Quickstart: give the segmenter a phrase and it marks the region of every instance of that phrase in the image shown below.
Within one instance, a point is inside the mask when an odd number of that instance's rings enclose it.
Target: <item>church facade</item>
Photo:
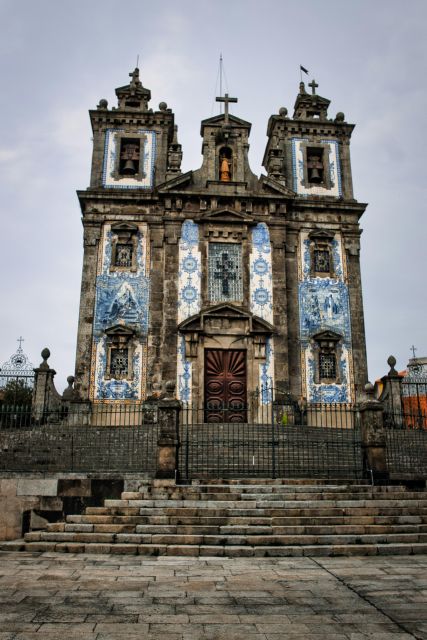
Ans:
[[[90,114],[93,132],[93,154],[90,187],[78,192],[84,229],[84,255],[77,350],[75,387],[81,398],[97,403],[138,403],[162,393],[166,381],[176,380],[177,397],[186,403],[223,403],[238,407],[260,390],[259,403],[270,403],[273,388],[310,402],[351,403],[367,380],[367,372],[360,267],[360,218],[367,206],[354,200],[350,156],[350,140],[354,125],[348,124],[340,111],[333,119],[328,116],[329,100],[317,95],[314,80],[307,91],[301,82],[292,118],[283,107],[269,119],[263,164],[266,173],[259,178],[251,170],[248,160],[250,123],[229,113],[229,103],[238,101],[226,95],[217,100],[224,103],[224,113],[201,121],[202,167],[193,171],[181,172],[182,151],[172,111],[162,102],[157,111],[149,108],[150,91],[143,87],[136,68],[128,85],[115,89],[119,105],[110,109],[105,99]]]

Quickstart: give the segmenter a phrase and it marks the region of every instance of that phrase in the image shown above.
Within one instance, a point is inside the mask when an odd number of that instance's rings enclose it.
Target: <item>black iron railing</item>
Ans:
[[[157,409],[156,405],[137,405],[99,404],[68,407],[64,405],[57,410],[39,413],[33,411],[31,407],[7,406],[0,407],[0,469],[11,471],[106,471],[135,472],[154,471],[156,467],[158,432]]]
[[[260,393],[254,395],[247,404],[223,404],[216,402],[214,406],[185,404],[181,413],[179,462],[181,477],[243,477],[247,476],[282,477],[311,476],[334,477],[357,477],[362,474],[362,458],[358,414],[354,406],[341,404],[299,404],[294,402],[285,394],[264,388]]]
[[[384,423],[386,435],[386,450],[388,471],[392,474],[401,474],[426,476],[427,472],[427,411],[419,404],[415,403],[411,404],[407,403],[405,408],[406,403],[402,402],[402,411],[387,411],[384,415]]]

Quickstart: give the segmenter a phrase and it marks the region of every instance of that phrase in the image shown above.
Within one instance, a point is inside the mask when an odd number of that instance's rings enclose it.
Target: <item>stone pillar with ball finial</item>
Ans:
[[[372,483],[387,480],[389,476],[387,467],[386,454],[386,434],[384,426],[383,411],[383,405],[375,397],[375,388],[369,381],[365,386],[364,391],[359,407],[361,430],[361,439],[364,462],[364,471],[371,477]]]
[[[59,408],[61,404],[61,397],[56,390],[54,383],[55,370],[51,369],[47,361],[51,355],[49,348],[44,348],[41,353],[43,359],[39,367],[34,369],[35,375],[32,400],[32,415],[35,420],[44,420],[50,412]]]

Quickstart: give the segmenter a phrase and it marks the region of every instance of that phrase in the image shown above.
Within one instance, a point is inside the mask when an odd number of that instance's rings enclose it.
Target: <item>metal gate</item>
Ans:
[[[206,422],[206,415],[211,415],[212,407],[186,404],[182,409],[180,423],[179,471],[182,479],[198,477],[224,478],[231,477],[289,477],[356,478],[362,476],[362,458],[359,422],[357,410],[350,404],[299,404],[292,401],[288,394],[272,389],[263,389],[254,394],[246,405],[232,406],[215,404],[216,422]],[[246,422],[230,421],[229,417],[235,415],[237,410],[247,416]]]

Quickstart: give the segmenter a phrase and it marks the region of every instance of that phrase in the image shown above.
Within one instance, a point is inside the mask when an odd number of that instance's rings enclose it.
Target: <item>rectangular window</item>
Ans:
[[[209,243],[208,266],[208,294],[209,300],[213,302],[228,301],[241,301],[243,297],[242,268],[241,245],[234,243]]]
[[[334,353],[319,353],[319,374],[320,380],[329,379],[327,380],[336,379],[336,357]]]

